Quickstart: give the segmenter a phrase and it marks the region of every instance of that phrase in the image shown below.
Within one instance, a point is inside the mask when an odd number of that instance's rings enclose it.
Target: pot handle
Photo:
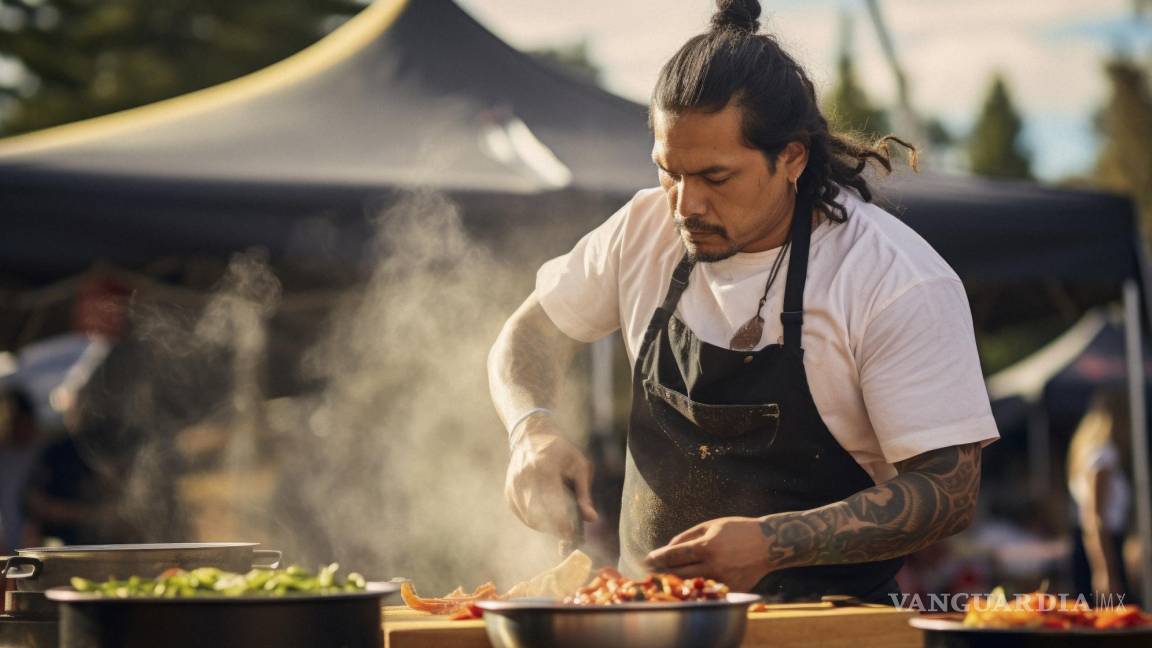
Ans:
[[[39,559],[27,556],[10,556],[6,557],[0,557],[0,575],[10,580],[33,579],[39,575],[43,568],[43,564]],[[22,567],[29,567],[32,569],[13,571],[13,570]]]
[[[282,551],[267,549],[253,549],[253,568],[262,569],[275,569],[279,567],[282,555]]]

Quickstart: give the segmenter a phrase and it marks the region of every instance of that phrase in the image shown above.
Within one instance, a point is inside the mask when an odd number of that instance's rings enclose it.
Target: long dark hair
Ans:
[[[818,106],[814,85],[800,65],[782,49],[773,35],[758,33],[761,9],[758,0],[717,0],[717,12],[713,15],[709,31],[692,38],[662,67],[653,95],[651,111],[661,110],[675,114],[687,110],[720,111],[734,99],[743,110],[743,136],[747,145],[764,151],[771,171],[775,174],[777,157],[787,144],[796,140],[808,148],[808,163],[798,182],[799,193],[813,195],[815,208],[837,223],[847,220],[847,210],[835,200],[844,186],[854,189],[865,201],[871,201],[873,195],[863,173],[870,160],[889,173],[892,168],[888,144],[893,141],[909,149],[911,164],[915,167],[916,148],[891,134],[868,146],[845,134],[832,133]]]

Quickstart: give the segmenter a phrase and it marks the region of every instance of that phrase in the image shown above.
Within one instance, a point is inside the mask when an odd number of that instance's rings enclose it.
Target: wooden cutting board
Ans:
[[[923,644],[922,632],[910,626],[907,622],[916,612],[882,606],[814,609],[809,605],[790,610],[786,605],[772,611],[751,613],[742,648],[794,648],[818,646],[822,648],[862,648],[876,646],[895,648],[921,648]],[[384,607],[385,648],[491,648],[482,620],[453,621],[400,607]]]

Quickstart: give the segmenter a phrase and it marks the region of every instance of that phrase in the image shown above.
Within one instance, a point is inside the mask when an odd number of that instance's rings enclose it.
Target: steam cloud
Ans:
[[[367,283],[346,294],[328,317],[327,332],[318,343],[299,350],[308,377],[324,388],[313,394],[265,402],[260,378],[268,341],[268,323],[282,303],[281,287],[259,254],[237,257],[203,310],[171,304],[137,304],[131,381],[120,381],[114,394],[130,428],[146,431],[132,460],[123,515],[153,532],[147,539],[175,541],[198,535],[190,520],[205,517],[243,537],[197,539],[254,539],[285,550],[286,560],[312,566],[334,560],[375,578],[411,576],[425,594],[440,594],[460,584],[470,588],[494,577],[503,588],[557,562],[556,541],[524,528],[503,503],[502,489],[508,454],[505,434],[489,400],[485,367],[487,353],[505,319],[528,293],[534,267],[513,262],[505,250],[478,245],[463,229],[457,205],[435,193],[416,193],[377,217],[376,264]],[[199,444],[194,425],[216,441],[220,451],[204,465],[187,464],[188,448]],[[225,476],[213,486],[216,498],[187,501],[199,470]],[[582,430],[580,386],[570,385],[565,417],[573,430]],[[198,403],[213,403],[214,417],[197,422]],[[179,489],[170,485],[182,473]]]
[[[500,576],[517,579],[556,561],[556,542],[524,529],[502,502],[502,486],[508,454],[505,435],[489,399],[485,366],[487,353],[505,319],[526,293],[524,269],[496,258],[491,249],[478,245],[465,234],[456,205],[441,196],[429,193],[416,195],[385,213],[378,221],[378,264],[366,288],[334,317],[331,335],[308,355],[308,366],[329,385],[306,417],[306,432],[323,441],[321,454],[298,464],[305,500],[331,535],[334,552],[362,558],[387,574],[412,576],[431,593]]]

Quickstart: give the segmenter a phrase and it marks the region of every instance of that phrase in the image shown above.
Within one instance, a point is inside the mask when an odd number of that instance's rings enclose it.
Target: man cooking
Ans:
[[[869,160],[890,169],[887,149],[865,146],[829,131],[808,76],[771,36],[757,34],[760,6],[756,0],[720,0],[709,31],[688,41],[661,70],[649,111],[660,187],[643,190],[566,254],[542,266],[534,291],[507,322],[489,357],[493,401],[511,436],[506,498],[527,526],[565,538],[576,533],[569,502],[573,495],[582,519],[597,520],[590,498],[591,466],[550,412],[561,379],[578,347],[621,329],[633,370],[633,397],[620,528],[622,570],[632,575],[655,570],[716,578],[737,591],[754,591],[776,599],[803,599],[836,593],[889,604],[903,556],[964,529],[972,518],[978,493],[981,446],[998,437],[983,383],[966,296],[957,275],[924,240],[871,201],[872,191],[861,172]]]

